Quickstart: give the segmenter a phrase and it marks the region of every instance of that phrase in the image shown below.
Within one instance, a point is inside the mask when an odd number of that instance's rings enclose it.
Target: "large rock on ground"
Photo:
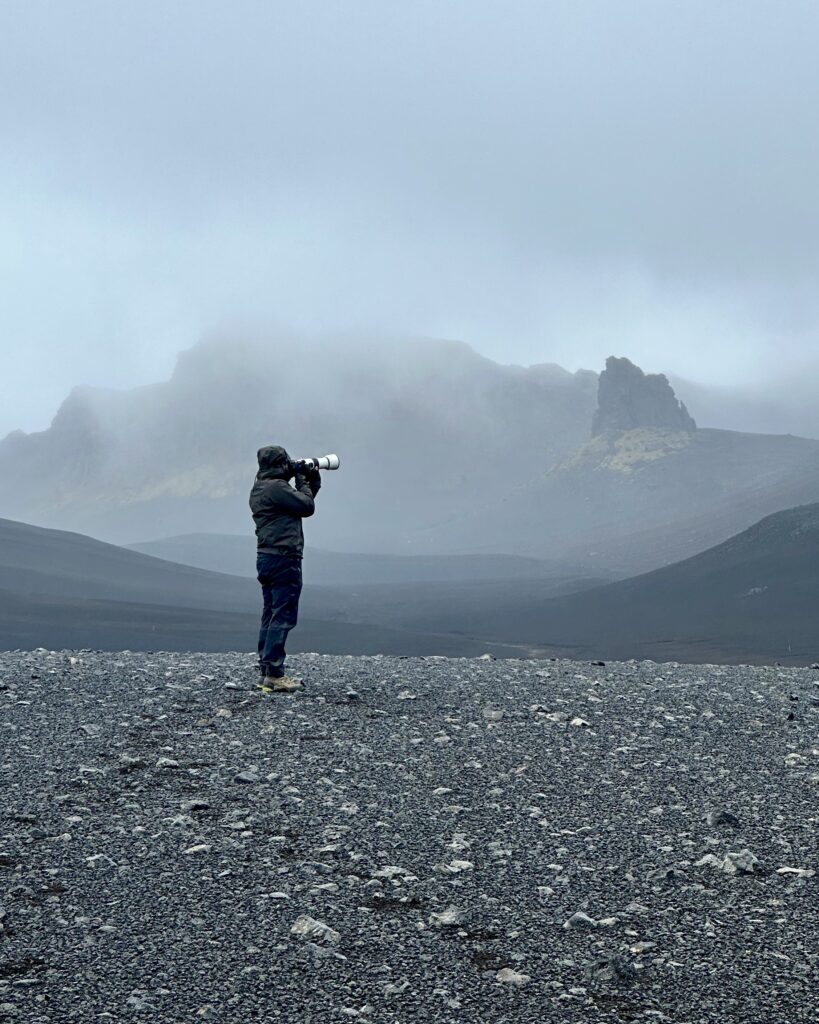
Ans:
[[[694,432],[696,424],[683,403],[678,400],[666,376],[662,374],[645,374],[641,369],[626,358],[609,357],[605,369],[599,378],[598,397],[598,407],[594,416],[592,432],[596,435],[611,431],[623,431],[649,427]]]

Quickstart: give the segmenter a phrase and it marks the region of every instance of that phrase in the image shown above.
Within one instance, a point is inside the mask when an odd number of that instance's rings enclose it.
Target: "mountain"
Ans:
[[[735,537],[685,561],[634,578],[558,598],[535,598],[531,595],[471,614],[470,629],[488,639],[501,638],[507,643],[528,645],[532,653],[586,658],[675,660],[689,662],[766,662],[801,663],[819,661],[819,504],[815,503],[771,515]],[[425,620],[416,618],[407,624],[421,629]]]
[[[182,355],[170,382],[126,392],[73,391],[46,432],[11,435],[0,443],[0,514],[42,525],[73,529],[120,543],[147,542],[190,533],[250,534],[247,499],[260,443],[282,441],[294,455],[339,451],[343,468],[326,476],[317,514],[307,526],[308,541],[317,549],[430,558],[505,554],[581,566],[583,575],[629,575],[676,562],[725,540],[772,512],[819,500],[819,441],[784,435],[760,435],[698,426],[663,374],[646,374],[627,359],[611,357],[601,375],[549,366],[502,367],[459,343],[370,339],[334,343],[283,335],[266,340],[210,340]]]
[[[247,503],[258,447],[275,440],[296,456],[339,451],[343,468],[328,479],[321,497],[321,513],[310,525],[310,541],[320,547],[400,553],[414,532],[460,514],[509,479],[521,479],[532,464],[548,464],[567,455],[588,436],[597,385],[595,373],[571,374],[556,366],[502,367],[460,343],[423,340],[364,339],[335,342],[285,335],[263,339],[210,339],[183,353],[169,382],[123,392],[81,388],[70,393],[48,430],[35,434],[14,433],[0,442],[0,514],[40,525],[72,529],[117,542],[157,539],[182,532],[246,532],[250,525]]]
[[[732,536],[772,512],[819,499],[819,441],[784,435],[772,436],[697,428],[686,409],[677,401],[665,377],[653,380],[625,359],[610,359],[600,379],[598,408],[594,420],[597,433],[566,458],[460,518],[430,529],[424,542],[445,551],[474,550],[475,538],[493,538],[508,532],[513,523],[516,553],[545,558],[562,558],[585,565],[592,571],[599,566],[630,575],[681,560]]]

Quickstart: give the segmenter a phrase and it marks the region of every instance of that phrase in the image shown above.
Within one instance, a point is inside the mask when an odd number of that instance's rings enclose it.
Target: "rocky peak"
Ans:
[[[617,432],[648,427],[694,432],[696,424],[683,403],[678,400],[666,376],[662,374],[645,374],[641,369],[626,358],[608,357],[605,369],[599,378],[598,395],[598,406],[593,419],[592,434],[597,435],[612,431]]]

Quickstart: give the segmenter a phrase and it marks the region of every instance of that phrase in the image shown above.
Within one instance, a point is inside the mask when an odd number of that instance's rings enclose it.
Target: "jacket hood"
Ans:
[[[291,467],[291,460],[286,450],[280,446],[271,445],[260,448],[257,453],[258,467],[257,479],[288,479],[293,475]]]

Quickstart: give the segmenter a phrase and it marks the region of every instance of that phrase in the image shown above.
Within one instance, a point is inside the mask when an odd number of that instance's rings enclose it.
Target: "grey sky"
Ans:
[[[462,338],[499,360],[596,367],[612,352],[629,355],[649,368],[712,381],[764,380],[774,363],[800,362],[819,350],[819,142],[818,5],[812,2],[461,0],[320,0],[139,0],[3,0],[0,9],[0,333],[3,379],[0,430],[44,427],[70,386],[84,382],[125,386],[166,377],[178,352],[215,327],[273,322],[326,330],[359,326]]]

